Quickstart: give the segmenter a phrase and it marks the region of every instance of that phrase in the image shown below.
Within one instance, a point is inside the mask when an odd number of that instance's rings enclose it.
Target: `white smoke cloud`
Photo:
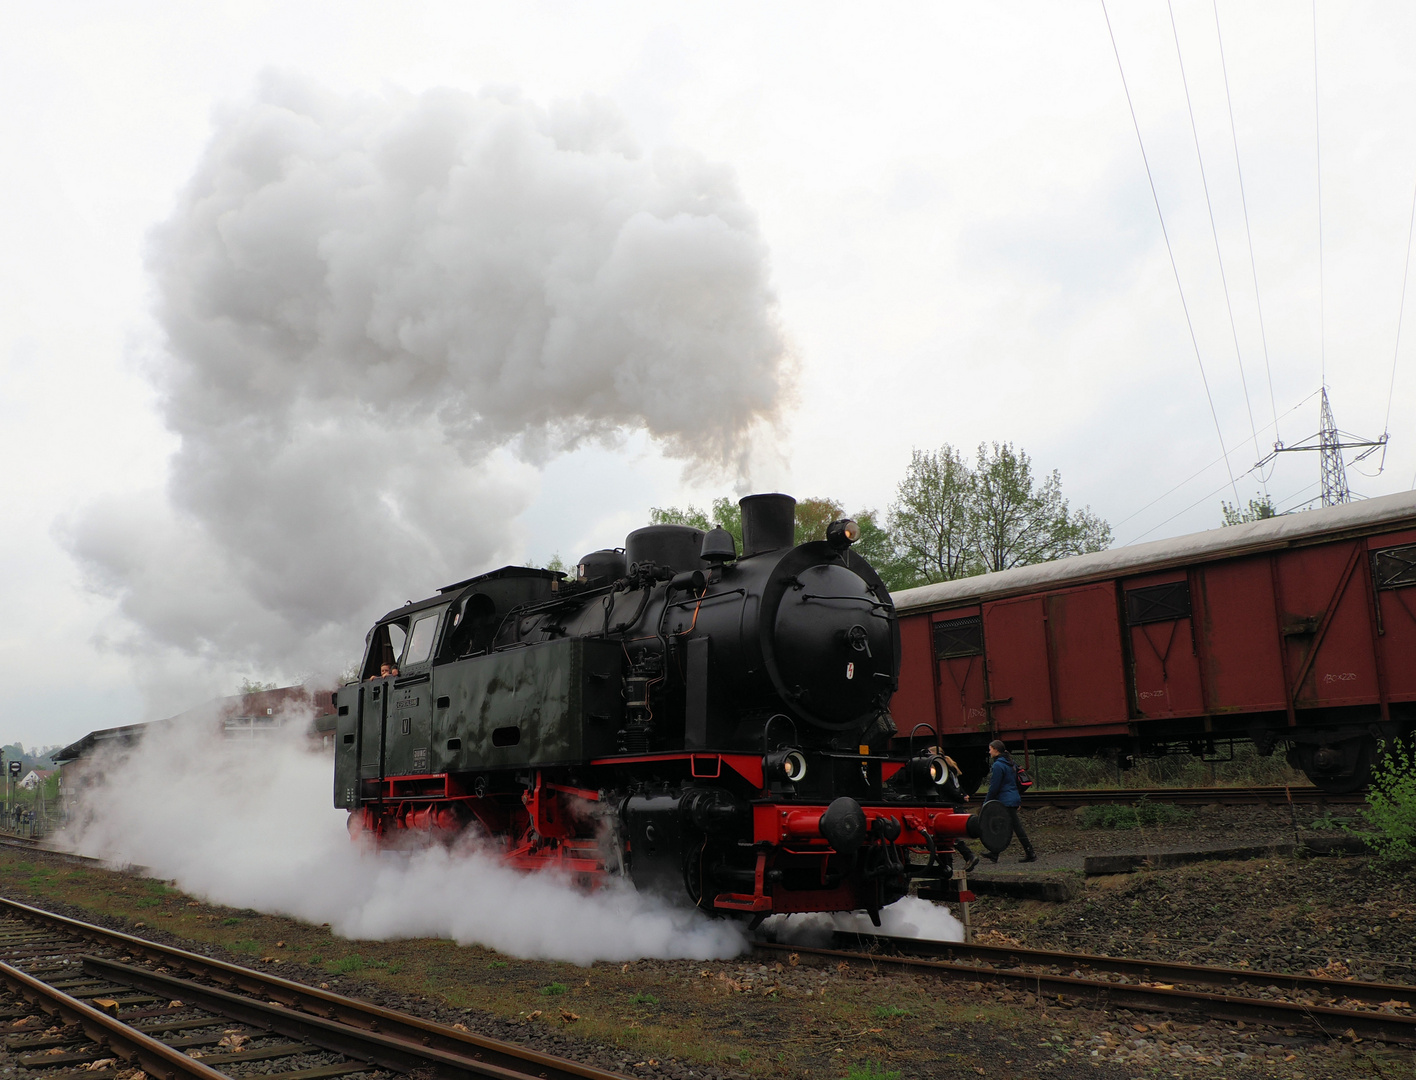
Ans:
[[[907,896],[880,911],[881,926],[876,929],[866,913],[857,912],[815,913],[799,916],[771,916],[763,925],[764,931],[783,943],[821,947],[829,945],[835,932],[868,935],[878,934],[896,937],[941,941],[964,941],[964,925],[944,906],[912,896]]]
[[[579,964],[646,957],[708,959],[735,956],[748,948],[741,924],[670,906],[619,882],[589,893],[550,873],[520,874],[466,844],[451,850],[439,845],[411,852],[372,852],[352,843],[345,829],[345,812],[331,807],[332,767],[330,756],[303,747],[302,723],[290,723],[281,733],[246,745],[220,740],[205,725],[185,724],[152,730],[136,748],[98,761],[103,777],[83,794],[74,825],[60,837],[67,847],[117,865],[140,865],[207,901],[329,923],[334,933],[351,939],[448,938],[463,944],[481,944],[516,956],[570,961]]]
[[[331,754],[312,748],[303,735],[310,717],[296,714],[272,734],[249,743],[221,739],[214,725],[194,722],[152,726],[136,746],[94,755],[69,828],[56,839],[62,846],[118,866],[144,866],[156,877],[174,880],[186,893],[232,907],[250,908],[330,925],[335,933],[351,939],[447,938],[462,944],[481,944],[513,955],[585,964],[650,957],[708,959],[733,957],[749,949],[744,924],[645,895],[617,879],[590,893],[551,872],[524,874],[508,868],[469,840],[406,851],[375,851],[349,839],[345,811],[333,809]],[[883,910],[881,934],[962,941],[962,926],[945,907],[908,896]],[[833,930],[876,933],[863,912],[771,917],[765,927],[781,941],[824,945]]]
[[[791,389],[791,362],[777,318],[765,246],[731,172],[686,151],[640,152],[612,107],[593,99],[541,108],[509,92],[436,91],[344,99],[290,76],[267,75],[250,101],[217,114],[212,138],[170,218],[152,232],[148,261],[167,350],[153,368],[167,424],[180,440],[165,493],[90,507],[63,525],[68,544],[97,587],[115,596],[134,631],[114,641],[144,656],[166,648],[210,663],[288,673],[340,666],[356,650],[372,611],[514,556],[521,546],[515,522],[535,494],[537,463],[592,439],[613,442],[626,431],[644,431],[688,467],[743,476],[759,435],[771,430]]]

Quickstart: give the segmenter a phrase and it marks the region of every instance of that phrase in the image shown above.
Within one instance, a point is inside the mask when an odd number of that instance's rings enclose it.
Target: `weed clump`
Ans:
[[[1362,816],[1374,831],[1366,835],[1380,863],[1391,866],[1416,859],[1416,746],[1397,744],[1389,747],[1384,745],[1382,755],[1373,767],[1367,807]]]
[[[851,1066],[844,1080],[901,1080],[902,1073],[898,1070],[889,1070],[874,1062],[866,1062],[865,1064]]]
[[[1162,826],[1182,822],[1192,817],[1192,811],[1168,803],[1153,803],[1143,799],[1131,805],[1111,804],[1092,806],[1085,809],[1079,819],[1079,826],[1084,829],[1106,828],[1119,829]]]
[[[875,1008],[874,1012],[875,1018],[883,1020],[887,1019],[908,1018],[912,1018],[915,1014],[907,1009],[892,1005],[888,1006],[884,1005],[880,1005]]]

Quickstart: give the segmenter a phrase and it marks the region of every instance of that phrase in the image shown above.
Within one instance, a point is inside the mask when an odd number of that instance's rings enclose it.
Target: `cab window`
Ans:
[[[409,635],[407,652],[403,662],[404,666],[409,666],[427,661],[430,655],[438,619],[437,612],[416,619]]]
[[[396,666],[406,640],[406,620],[400,622],[384,624],[375,628],[370,643],[363,678],[373,678],[378,676],[383,665]]]

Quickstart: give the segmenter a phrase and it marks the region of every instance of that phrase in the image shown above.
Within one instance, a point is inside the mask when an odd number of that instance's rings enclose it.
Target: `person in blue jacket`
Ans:
[[[991,761],[991,774],[986,800],[997,800],[1008,810],[1014,834],[1023,846],[1024,855],[1020,857],[1019,862],[1032,862],[1037,860],[1037,855],[1021,820],[1021,791],[1017,783],[1016,768],[1002,740],[993,740],[988,747]],[[996,863],[998,855],[994,854],[989,857]]]

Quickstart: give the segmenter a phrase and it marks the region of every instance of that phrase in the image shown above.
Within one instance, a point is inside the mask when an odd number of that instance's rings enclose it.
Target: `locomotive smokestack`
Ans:
[[[795,539],[795,498],[784,494],[772,493],[747,496],[740,500],[743,534],[743,558],[792,546]]]

